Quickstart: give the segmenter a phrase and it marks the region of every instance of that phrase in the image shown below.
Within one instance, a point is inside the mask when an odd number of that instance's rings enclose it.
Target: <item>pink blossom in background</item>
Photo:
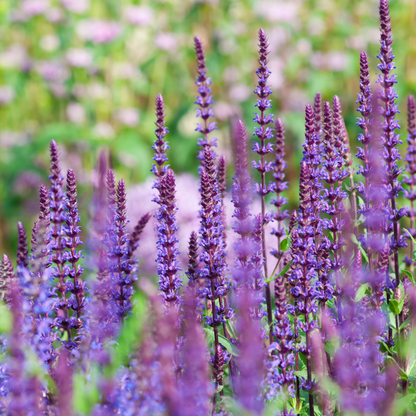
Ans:
[[[68,119],[72,122],[78,124],[82,124],[86,119],[86,115],[84,107],[81,104],[77,103],[70,103],[67,107],[66,111]]]
[[[266,19],[271,22],[282,22],[297,23],[298,13],[300,4],[299,0],[272,1],[268,0],[266,1],[262,1],[256,9],[260,15]]]
[[[173,52],[177,49],[178,43],[176,38],[174,34],[172,33],[165,33],[161,32],[155,36],[154,41],[157,48],[167,51]]]
[[[37,172],[29,171],[30,170],[22,172],[18,175],[14,183],[14,189],[17,194],[25,194],[30,192],[34,189],[37,190],[43,182],[41,176]]]
[[[179,259],[184,274],[188,264],[188,241],[192,231],[199,232],[200,222],[199,214],[200,206],[199,180],[195,176],[185,173],[176,176],[176,201],[178,209],[176,216],[179,229],[178,233],[180,254]],[[158,205],[151,201],[156,192],[152,187],[154,179],[149,177],[144,183],[131,187],[128,192],[127,201],[127,211],[130,221],[128,227],[131,232],[141,216],[148,212],[153,214]],[[136,254],[140,262],[140,275],[156,276],[157,272],[156,263],[156,232],[154,228],[156,220],[152,217],[145,229],[141,238]],[[233,247],[237,236],[230,227],[233,220],[232,215],[234,208],[229,195],[225,198],[227,222],[227,260],[230,267],[234,261],[234,254]],[[269,224],[266,228],[266,242],[270,250],[274,241],[270,233],[274,224]],[[252,214],[261,213],[261,204],[259,199],[252,204]],[[270,254],[268,260],[273,270],[276,260]]]
[[[117,22],[111,21],[107,21],[96,19],[86,19],[79,23],[76,30],[79,37],[84,40],[89,41],[95,44],[109,43],[119,36],[121,32],[121,26]]]
[[[46,13],[45,16],[48,21],[55,24],[63,22],[66,19],[62,10],[56,7],[52,7],[54,8],[49,8]]]
[[[10,103],[14,99],[15,95],[13,88],[7,85],[2,85],[4,86],[0,86],[0,105],[5,105]]]
[[[4,131],[0,131],[0,146],[3,150],[7,148],[10,148],[16,146],[22,146],[28,143],[30,138],[29,139],[29,135],[25,132]]]
[[[139,122],[139,118],[140,119],[138,110],[132,107],[128,108],[122,108],[117,111],[116,116],[117,120],[121,122],[123,124],[127,126],[132,127],[136,126]]]
[[[129,23],[133,25],[140,26],[147,26],[151,24],[153,20],[154,14],[153,10],[147,6],[136,6],[132,5],[130,6],[126,6],[123,11],[123,15],[125,20]]]
[[[46,81],[55,82],[62,82],[69,78],[70,73],[67,67],[60,62],[54,61],[41,61],[36,64],[36,68],[38,72]]]
[[[66,60],[68,64],[69,65],[73,67],[84,68],[86,68],[92,65],[93,61],[92,55],[91,54],[88,50],[79,48],[70,48],[66,54]]]
[[[115,135],[115,132],[113,127],[109,123],[105,122],[99,122],[94,126],[93,130],[93,134],[98,138],[108,139],[112,139]]]
[[[20,9],[23,13],[25,16],[30,17],[35,16],[43,14],[47,11],[50,6],[49,0],[23,0],[20,4]]]
[[[90,7],[90,1],[88,0],[60,0],[60,3],[69,11],[73,13],[80,14],[84,13],[88,11]]]
[[[66,86],[62,83],[58,82],[53,82],[49,83],[49,88],[53,95],[57,98],[62,98],[66,96],[67,94],[67,90]]]

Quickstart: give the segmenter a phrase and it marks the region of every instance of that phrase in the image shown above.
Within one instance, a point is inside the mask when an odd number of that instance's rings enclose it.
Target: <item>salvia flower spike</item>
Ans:
[[[165,119],[164,102],[163,98],[161,94],[159,94],[156,99],[156,117],[157,119],[155,123],[157,127],[155,131],[156,139],[152,147],[155,153],[153,159],[155,163],[152,168],[151,172],[155,174],[158,180],[165,174],[169,166],[165,164],[168,160],[166,153],[169,148],[168,142],[164,140],[166,136],[169,131],[167,127],[165,127]],[[157,180],[155,186],[158,182]]]
[[[269,142],[273,137],[273,130],[268,125],[273,122],[273,114],[266,114],[266,111],[272,107],[270,98],[271,90],[267,82],[271,72],[267,66],[268,62],[269,46],[264,30],[260,29],[258,34],[259,42],[259,47],[258,51],[259,55],[259,67],[256,72],[258,80],[258,84],[254,92],[258,98],[255,105],[261,114],[255,113],[254,121],[260,126],[255,128],[255,135],[259,140],[253,144],[252,150],[260,156],[260,161],[253,161],[253,168],[257,169],[261,177],[261,182],[256,184],[256,189],[261,198],[261,209],[262,221],[264,225],[270,221],[270,216],[266,214],[265,197],[271,192],[275,192],[275,184],[272,182],[266,186],[266,173],[273,170],[273,162],[267,162],[265,158],[267,154],[273,152],[273,144]],[[272,314],[271,293],[269,285],[265,285],[268,320],[271,335]],[[262,245],[264,261],[264,273],[266,280],[268,277],[267,254],[266,247],[264,226],[262,228]]]
[[[22,267],[28,267],[28,255],[27,238],[25,229],[22,223],[18,222],[17,226],[18,230],[18,237],[17,258],[17,266]]]
[[[169,169],[160,181],[159,192],[159,196],[154,200],[160,205],[155,215],[157,222],[156,229],[158,233],[158,238],[157,242],[158,252],[157,265],[158,263],[159,286],[166,311],[168,313],[171,307],[179,308],[182,302],[182,298],[179,292],[182,282],[179,276],[180,269],[178,259],[179,252],[178,247],[178,240],[177,236],[178,228],[176,221],[176,188],[175,177],[173,171]]]
[[[407,141],[408,145],[407,152],[405,159],[407,163],[407,172],[409,176],[404,179],[404,184],[405,182],[409,188],[405,190],[404,195],[410,202],[410,207],[406,213],[410,220],[410,232],[415,239],[416,235],[415,224],[416,214],[415,210],[416,190],[416,112],[415,99],[413,95],[409,95],[407,105],[408,117],[408,121],[407,125],[408,133]],[[414,261],[406,256],[405,262],[410,265],[412,273],[414,269]],[[410,248],[409,252],[411,257],[413,254],[414,246],[413,241],[410,241]]]
[[[217,129],[216,122],[210,122],[209,119],[215,115],[211,106],[214,102],[210,86],[212,83],[211,79],[207,75],[207,71],[205,53],[203,47],[202,42],[198,37],[194,37],[194,43],[197,60],[197,71],[198,75],[195,83],[198,87],[197,91],[199,95],[197,97],[195,103],[199,108],[197,110],[196,116],[202,118],[202,124],[198,122],[196,130],[203,135],[198,141],[199,146],[212,148],[216,146],[216,139],[208,136],[213,131]],[[204,155],[201,150],[199,153],[199,159],[203,160]],[[214,159],[216,155],[213,153]]]
[[[380,107],[381,113],[383,119],[382,132],[382,138],[384,150],[383,155],[386,173],[385,182],[386,189],[389,197],[389,207],[391,220],[394,234],[390,241],[390,247],[393,253],[394,260],[395,286],[399,285],[400,281],[398,249],[404,246],[406,242],[399,236],[399,226],[398,221],[405,214],[404,209],[397,209],[396,200],[402,188],[398,180],[400,174],[402,169],[398,167],[397,161],[401,159],[400,152],[397,146],[402,143],[398,134],[394,131],[400,128],[396,116],[399,112],[396,102],[397,94],[393,84],[397,83],[396,76],[392,74],[392,70],[396,68],[393,62],[394,56],[392,49],[392,38],[389,11],[387,0],[380,0],[380,42],[381,46],[378,58],[380,62],[377,67],[381,71],[377,82],[381,85],[380,99],[382,103]]]

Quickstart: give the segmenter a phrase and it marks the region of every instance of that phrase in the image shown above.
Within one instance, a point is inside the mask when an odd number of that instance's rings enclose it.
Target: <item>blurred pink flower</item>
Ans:
[[[100,122],[95,125],[93,129],[93,133],[97,138],[110,139],[114,137],[115,133],[114,129],[109,123],[105,122]]]
[[[121,34],[121,27],[119,23],[112,21],[107,21],[95,19],[87,19],[82,21],[78,25],[77,29],[77,33],[83,40],[90,41],[95,44],[108,43],[112,41]]]
[[[199,211],[200,207],[199,180],[195,176],[185,173],[176,176],[177,223],[179,227],[178,233],[180,254],[179,259],[184,274],[188,265],[188,245],[189,237],[192,231],[198,232],[200,227]],[[134,228],[141,216],[148,212],[154,213],[158,206],[149,196],[154,196],[156,191],[152,188],[154,179],[149,177],[145,182],[130,188],[127,198],[127,211],[130,221],[128,227],[130,231]],[[141,275],[148,275],[153,276],[157,274],[156,263],[156,232],[154,228],[156,221],[152,216],[142,235],[140,244],[136,254],[140,261],[139,267]],[[233,249],[237,236],[232,229],[227,229],[227,260],[231,267],[235,258]],[[231,200],[231,196],[227,195],[225,200],[227,223],[227,228],[231,227],[233,220],[232,215],[234,209]],[[275,240],[269,235],[274,224],[269,224],[266,228],[266,242],[270,250]],[[251,207],[253,215],[261,212],[261,201],[255,200]],[[270,255],[268,259],[272,271],[277,260]]]
[[[62,10],[56,7],[54,7],[48,9],[45,15],[47,20],[50,22],[55,24],[63,22],[66,19]]]
[[[0,105],[4,105],[8,104],[13,100],[15,96],[15,93],[11,86],[6,85],[2,85],[4,86],[0,86]]]
[[[37,71],[46,81],[57,82],[63,82],[68,78],[70,74],[68,69],[61,62],[49,61],[41,61],[36,64]]]
[[[172,33],[165,33],[161,32],[155,36],[154,41],[157,48],[168,51],[173,52],[177,49],[178,43],[176,38],[174,34]]]
[[[266,1],[262,1],[257,9],[260,15],[266,19],[271,22],[287,22],[295,24],[297,23],[298,12],[300,4],[298,4],[300,0],[295,0],[273,1],[268,0]]]
[[[48,9],[50,7],[49,0],[23,0],[20,4],[20,10],[28,17],[44,14]]]
[[[133,25],[140,26],[145,26],[150,25],[153,19],[154,13],[150,7],[146,6],[136,6],[132,5],[130,6],[126,6],[123,11],[123,15],[125,20],[129,23]]]
[[[61,4],[69,11],[73,13],[81,14],[86,12],[89,10],[90,6],[90,1],[88,0],[60,0]]]
[[[343,71],[348,64],[349,57],[347,53],[343,51],[330,51],[332,52],[325,53],[319,52],[315,52],[312,56],[310,60],[312,67],[319,69],[326,69],[334,71]]]
[[[31,171],[23,171],[16,179],[14,185],[15,192],[18,194],[25,194],[30,192],[34,189],[38,189],[43,182],[41,177],[38,173]]]
[[[63,84],[59,82],[51,82],[50,84],[49,82],[49,87],[53,95],[57,98],[62,98],[66,96],[67,92],[66,86]]]
[[[84,49],[76,48],[70,48],[66,54],[66,60],[69,65],[75,67],[81,68],[85,68],[91,66],[93,62],[93,59],[91,54],[88,50]]]
[[[139,113],[136,108],[131,107],[129,108],[122,108],[117,111],[116,116],[117,120],[121,122],[123,124],[127,126],[132,127],[136,126],[139,122]]]
[[[81,104],[77,103],[70,103],[67,107],[66,111],[68,119],[72,122],[78,124],[80,124],[84,122],[86,118],[86,115],[84,107]]]
[[[3,131],[1,132],[0,133],[0,147],[3,149],[9,148],[15,146],[22,146],[28,143],[29,139],[29,135],[25,132]]]

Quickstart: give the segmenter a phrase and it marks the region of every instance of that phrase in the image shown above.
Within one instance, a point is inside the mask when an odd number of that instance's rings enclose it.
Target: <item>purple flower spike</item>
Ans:
[[[72,265],[71,269],[67,271],[68,276],[73,280],[71,283],[67,282],[67,290],[72,293],[69,301],[69,305],[76,313],[78,320],[81,316],[84,308],[84,285],[81,279],[83,269],[81,265],[77,264],[82,255],[77,249],[82,243],[79,236],[81,232],[81,229],[78,224],[81,221],[78,212],[77,191],[75,173],[69,168],[67,175],[67,203],[66,201],[67,211],[65,217],[65,221],[66,225],[65,229],[65,233],[67,237],[66,246],[69,251],[66,257],[68,262]],[[80,320],[78,325],[81,325]]]
[[[10,302],[10,288],[12,284],[16,281],[16,277],[14,271],[13,266],[8,256],[4,253],[0,267],[0,294],[1,300],[6,302]]]
[[[237,257],[233,273],[233,277],[239,286],[246,280],[246,275],[252,267],[249,263],[249,258],[253,250],[253,245],[251,233],[252,231],[252,220],[250,212],[251,196],[251,181],[248,170],[248,162],[247,157],[248,141],[246,129],[242,121],[239,120],[235,130],[234,138],[236,149],[236,171],[233,179],[232,194],[232,201],[234,205],[234,209],[233,218],[235,218],[232,225],[234,231],[239,237],[234,247]]]
[[[128,258],[128,251],[129,237],[127,231],[126,200],[126,192],[124,179],[120,179],[117,186],[116,197],[116,207],[114,227],[113,232],[116,236],[116,243],[113,251],[111,255],[112,264],[110,266],[110,273],[113,283],[114,290],[113,297],[118,306],[118,316],[123,320],[131,311],[131,297],[134,292],[133,285],[135,278],[131,274],[131,265]]]
[[[19,267],[23,267],[27,268],[28,266],[28,254],[27,239],[26,232],[22,223],[18,222],[17,226],[18,230],[18,236],[17,257],[17,266]]]
[[[149,212],[142,216],[139,220],[133,231],[133,232],[130,237],[129,244],[129,249],[128,247],[129,252],[128,255],[129,259],[133,259],[133,255],[137,248],[138,248],[141,235],[143,233],[144,229],[146,226],[151,217],[151,213]]]
[[[197,233],[193,231],[191,234],[189,241],[188,262],[188,270],[186,273],[188,277],[189,281],[189,286],[194,288],[199,286],[199,271],[198,250],[198,246]]]
[[[186,341],[183,351],[183,363],[184,369],[182,377],[182,383],[181,390],[182,402],[187,404],[181,408],[180,416],[206,416],[209,411],[209,400],[214,392],[210,379],[207,362],[207,356],[206,352],[207,348],[203,331],[199,323],[199,312],[195,307],[194,297],[192,293],[185,294],[185,313],[186,329],[185,333]]]
[[[265,161],[265,156],[269,153],[273,152],[273,144],[269,142],[273,137],[273,131],[268,125],[273,122],[273,114],[266,115],[266,111],[271,107],[271,100],[267,98],[272,93],[270,88],[267,84],[267,80],[271,73],[267,66],[268,62],[269,47],[264,29],[260,29],[258,34],[259,42],[259,47],[258,51],[259,55],[259,67],[256,72],[258,80],[258,84],[254,92],[258,97],[256,106],[260,112],[255,114],[254,121],[260,126],[255,129],[254,135],[258,136],[259,142],[254,143],[252,150],[260,156],[259,162],[253,161],[253,168],[258,170],[261,176],[261,182],[256,185],[256,189],[261,198],[261,212],[263,225],[270,221],[269,216],[266,216],[265,196],[275,191],[275,184],[271,182],[267,187],[265,177],[266,173],[273,170],[273,163]],[[272,331],[271,325],[272,321],[272,314],[271,293],[269,285],[265,287],[268,318],[268,322],[270,329],[270,336]],[[264,276],[268,279],[267,254],[265,240],[264,226],[262,226],[262,244],[264,263]]]
[[[270,201],[276,208],[276,212],[274,214],[274,219],[278,224],[276,229],[273,229],[272,234],[277,237],[277,249],[273,250],[272,252],[276,258],[280,258],[283,253],[280,250],[280,244],[281,240],[285,235],[285,229],[282,224],[284,220],[288,218],[289,214],[287,210],[282,210],[283,205],[287,204],[288,199],[281,196],[282,192],[288,189],[288,183],[284,181],[285,175],[284,171],[286,170],[287,164],[284,159],[285,153],[284,148],[285,132],[283,124],[281,120],[277,119],[275,124],[276,128],[276,143],[275,154],[274,171],[273,175],[275,179],[276,186],[275,191],[277,196]]]
[[[401,128],[395,118],[399,111],[395,102],[398,95],[393,85],[397,83],[396,76],[392,74],[392,70],[396,68],[393,61],[394,57],[391,45],[393,41],[392,37],[388,4],[386,0],[380,0],[380,54],[377,56],[380,62],[377,67],[381,72],[377,82],[381,85],[380,99],[382,103],[380,107],[381,113],[383,119],[382,132],[382,139],[384,150],[382,154],[385,164],[386,177],[384,181],[390,204],[389,208],[390,214],[390,221],[393,228],[394,235],[390,240],[390,248],[393,253],[394,261],[395,285],[398,286],[400,282],[399,262],[398,249],[406,245],[405,241],[399,234],[399,220],[404,215],[404,211],[397,209],[396,200],[400,193],[403,189],[398,180],[398,176],[402,173],[402,169],[397,166],[397,160],[401,159],[400,152],[397,146],[402,143],[399,135],[394,131]],[[390,230],[386,230],[384,233],[389,234]]]
[[[175,201],[175,177],[173,171],[169,169],[166,173],[160,180],[159,192],[159,196],[153,200],[160,205],[154,217],[158,220],[156,227],[158,233],[158,239],[157,243],[158,253],[157,261],[159,280],[159,289],[161,292],[166,311],[168,311],[173,307],[179,308],[182,302],[179,292],[182,282],[178,274],[180,270],[179,264],[177,258],[179,254],[177,233],[178,229],[176,222],[176,213],[177,209]]]
[[[315,134],[317,137],[321,135],[321,131],[322,113],[322,98],[321,93],[318,92],[315,96],[313,109],[314,117],[314,130]]]
[[[56,371],[56,379],[58,390],[58,394],[57,407],[59,411],[60,416],[73,416],[73,403],[72,370],[70,366],[69,359],[69,355],[67,349],[61,349],[60,354],[58,360]]]
[[[65,253],[66,243],[64,227],[66,202],[63,190],[63,178],[59,164],[58,151],[57,145],[55,141],[51,141],[50,148],[51,166],[50,170],[51,174],[49,178],[51,182],[50,201],[50,216],[51,238],[51,250],[52,252],[51,259],[55,266],[53,270],[53,275],[57,280],[56,289],[60,296],[56,303],[55,308],[57,313],[56,324],[66,332],[71,342],[71,332],[70,330],[71,324],[68,311],[68,301],[66,298],[66,284],[65,280],[66,270],[64,266],[67,259]]]
[[[253,297],[254,293],[250,291],[243,291],[238,299],[239,314],[237,320],[237,330],[239,334],[240,352],[237,358],[237,364],[240,371],[240,375],[236,382],[236,391],[237,399],[243,407],[249,414],[260,415],[264,407],[264,403],[260,386],[263,379],[264,369],[263,363],[264,357],[264,351],[259,321],[251,319],[250,314],[250,310],[255,306],[257,302]]]
[[[413,95],[409,95],[407,104],[408,118],[408,122],[407,126],[408,132],[407,144],[408,142],[407,153],[405,159],[407,163],[407,172],[409,176],[402,181],[408,185],[408,189],[404,191],[404,196],[409,200],[411,205],[406,214],[410,220],[410,232],[415,239],[416,235],[415,223],[416,217],[415,204],[416,196],[416,121],[416,112],[415,99]],[[410,241],[410,258],[406,256],[405,263],[410,265],[412,273],[414,269],[414,263],[411,259],[413,254],[414,246],[413,241]]]
[[[152,158],[155,162],[151,170],[152,174],[153,172],[159,180],[166,172],[169,166],[164,164],[169,160],[167,159],[166,152],[169,148],[168,142],[164,140],[166,136],[169,131],[165,126],[165,121],[164,102],[163,98],[161,94],[159,94],[156,99],[156,117],[157,119],[155,123],[157,127],[155,131],[156,139],[152,148],[155,152],[155,156]]]
[[[39,191],[39,198],[40,202],[39,211],[39,221],[35,221],[34,227],[32,228],[31,247],[32,254],[36,249],[37,233],[39,232],[39,228],[44,227],[46,231],[50,225],[49,200],[49,192],[45,186],[41,184]],[[45,233],[44,240],[45,249],[48,249],[50,242],[50,238],[49,233]],[[48,252],[46,252],[44,257],[48,256]]]
[[[206,62],[205,55],[201,41],[198,37],[194,37],[195,50],[197,58],[197,63],[198,67],[197,70],[198,75],[197,80],[195,83],[198,87],[197,91],[199,95],[194,103],[199,107],[197,110],[196,116],[202,118],[203,124],[198,123],[196,130],[205,136],[199,139],[198,140],[198,145],[211,148],[215,146],[216,148],[216,139],[208,137],[211,132],[217,129],[216,122],[209,122],[209,118],[214,116],[211,106],[214,102],[212,95],[210,86],[212,82],[209,77],[206,76],[208,71],[206,67]],[[198,158],[202,160],[204,156],[202,151],[200,151]],[[214,159],[216,155],[213,153]]]

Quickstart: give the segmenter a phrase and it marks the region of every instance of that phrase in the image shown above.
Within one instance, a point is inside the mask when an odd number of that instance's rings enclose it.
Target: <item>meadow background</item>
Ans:
[[[296,0],[284,1],[262,0],[174,0],[168,1],[98,0],[1,0],[0,8],[0,252],[15,257],[17,237],[16,222],[21,220],[29,232],[38,213],[38,186],[47,182],[49,142],[54,138],[60,147],[63,171],[71,166],[77,173],[82,218],[86,218],[98,154],[105,148],[118,177],[124,177],[136,203],[145,205],[150,203],[151,195],[134,198],[134,193],[140,194],[140,185],[151,173],[154,133],[154,99],[159,92],[164,95],[171,148],[168,154],[170,164],[176,173],[187,172],[197,174],[196,118],[194,105],[196,65],[192,36],[199,36],[204,43],[215,102],[214,110],[218,124],[219,153],[225,154],[229,162],[228,173],[231,180],[233,157],[230,136],[232,121],[241,117],[253,129],[255,73],[257,66],[257,31],[261,27],[267,31],[271,48],[270,60],[273,113],[284,121],[287,133],[286,150],[289,167],[287,174],[288,181],[297,184],[304,132],[304,109],[318,90],[327,101],[336,93],[340,96],[353,154],[356,148],[356,96],[359,86],[359,51],[364,48],[368,53],[373,80],[376,72],[376,57],[379,46],[378,0]],[[390,4],[398,80],[399,105],[404,110],[408,93],[416,94],[416,0],[391,0]],[[298,189],[296,185],[290,187],[288,194],[292,209],[297,202]],[[187,184],[178,188],[178,201],[191,198]],[[405,129],[405,112],[401,117]]]

